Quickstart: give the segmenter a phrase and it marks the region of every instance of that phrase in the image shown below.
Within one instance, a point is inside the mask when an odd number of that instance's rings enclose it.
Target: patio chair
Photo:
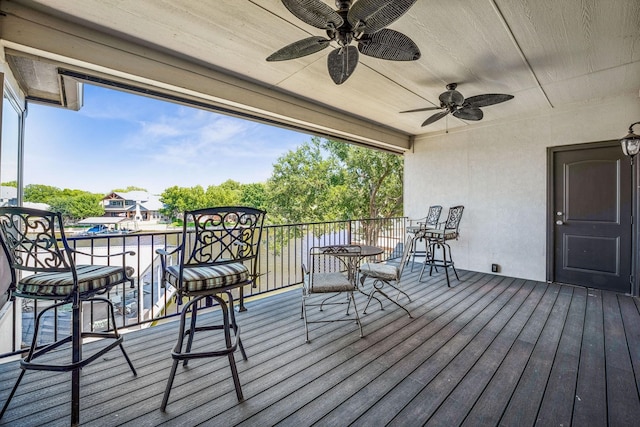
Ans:
[[[365,314],[368,307],[375,294],[378,293],[405,311],[411,319],[412,316],[409,311],[397,301],[402,294],[411,302],[409,295],[401,289],[401,278],[412,248],[414,236],[408,235],[404,244],[402,257],[398,265],[394,265],[386,263],[366,263],[361,265],[359,269],[360,277],[360,282],[363,288],[367,278],[373,279],[373,286],[368,298],[363,314]],[[385,285],[397,291],[397,295],[395,299],[391,298],[383,289]]]
[[[227,355],[238,401],[244,400],[234,356],[234,352],[239,348],[244,361],[247,357],[240,336],[240,329],[236,322],[232,290],[251,284],[255,285],[262,228],[266,212],[250,207],[215,207],[184,212],[182,240],[179,246],[171,250],[160,249],[156,251],[161,257],[163,283],[174,286],[179,305],[184,297],[192,297],[181,310],[178,341],[172,353],[173,363],[161,406],[163,412],[166,408],[179,361],[186,367],[189,360]],[[203,350],[191,351],[196,332],[222,330],[224,337],[224,346],[218,349],[212,349],[207,345]],[[197,326],[198,310],[204,306],[209,306],[215,301],[219,305],[222,323],[214,325]],[[169,265],[172,259],[176,259],[176,264]],[[191,313],[190,319],[187,323],[187,313]],[[231,329],[236,337],[232,341]],[[188,341],[183,350],[184,338]]]
[[[356,305],[354,293],[357,289],[356,280],[356,267],[362,257],[362,252],[360,246],[354,245],[333,245],[335,246],[315,247],[310,248],[308,262],[309,268],[302,264],[303,277],[304,281],[302,291],[301,317],[305,324],[305,342],[310,342],[308,325],[312,323],[323,323],[345,321],[355,321],[359,327],[360,337],[363,336],[362,327]],[[318,307],[321,312],[326,306],[347,304],[346,317],[333,317],[329,319],[315,320],[310,320],[309,307]],[[316,301],[316,294],[331,295],[321,301]],[[351,304],[353,302],[354,317],[348,317]],[[342,301],[338,298],[346,293],[348,298]]]
[[[425,217],[413,220],[409,220],[409,224],[407,227],[407,233],[413,236],[412,243],[410,248],[412,265],[410,270],[413,271],[416,255],[427,258],[428,245],[423,233],[425,230],[438,228],[440,216],[443,209],[441,205],[430,205],[427,215]],[[418,242],[425,242],[425,251],[418,251],[417,246]],[[409,263],[409,257],[407,257],[406,262]]]
[[[452,268],[457,280],[459,280],[452,258],[450,245],[447,242],[454,239],[458,240],[459,234],[459,226],[463,213],[464,205],[450,207],[448,212],[447,219],[443,224],[442,228],[426,230],[422,233],[427,240],[428,250],[420,275],[419,280],[420,282],[426,267],[429,266],[429,275],[431,275],[434,268],[440,267],[444,267],[448,287],[451,287],[448,269]],[[435,259],[435,250],[441,249],[442,259]]]
[[[45,308],[37,313],[32,340],[27,355],[20,362],[21,372],[3,407],[0,418],[4,415],[23,377],[27,370],[40,370],[72,373],[71,396],[71,425],[78,425],[80,408],[80,373],[83,368],[115,347],[119,347],[133,374],[137,373],[122,344],[123,338],[117,330],[113,304],[108,298],[95,296],[107,293],[114,286],[128,282],[133,286],[133,270],[125,265],[125,256],[135,254],[132,250],[110,255],[88,254],[70,248],[65,236],[61,215],[53,212],[16,207],[2,207],[0,211],[0,233],[2,246],[11,268],[11,298],[17,296],[25,299],[46,301]],[[71,305],[71,334],[44,344],[38,338],[47,313],[58,314],[58,309]],[[106,304],[106,316],[112,330],[107,332],[83,331],[82,306],[86,302]],[[122,264],[117,266],[76,264],[77,257],[82,255],[93,258],[121,257]],[[83,353],[83,341],[86,337],[107,339],[102,346],[88,355]],[[69,353],[69,363],[56,363],[50,358],[39,359],[51,352],[66,347]],[[34,409],[40,409],[35,401]]]

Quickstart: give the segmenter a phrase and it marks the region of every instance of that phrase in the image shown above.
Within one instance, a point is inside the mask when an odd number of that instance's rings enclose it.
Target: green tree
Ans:
[[[273,173],[267,183],[268,195],[268,203],[271,220],[283,223],[292,223],[321,221],[328,218],[335,219],[340,219],[332,199],[332,188],[341,184],[343,179],[334,159],[327,157],[323,151],[320,138],[312,138],[311,142],[305,142],[294,151],[290,151],[278,159],[273,167]]]
[[[302,144],[297,150],[288,152],[275,163],[273,174],[267,183],[268,209],[272,221],[287,223],[322,221],[348,219],[382,218],[402,215],[403,159],[397,155],[347,144],[342,142],[313,138],[310,142]],[[362,226],[365,242],[376,243],[379,231],[379,223],[363,221]]]
[[[245,206],[249,206],[264,210],[268,210],[267,186],[263,183],[253,183],[249,184],[245,184],[241,187],[241,191],[240,200],[239,204]]]
[[[62,190],[56,187],[47,185],[37,184],[30,184],[24,187],[24,200],[29,202],[40,203],[48,203],[51,199],[61,196]]]
[[[214,206],[231,206],[245,204],[256,207],[258,202],[264,210],[265,202],[265,195],[264,184],[242,184],[236,181],[228,180],[219,185],[210,185],[205,191],[201,186],[189,187],[191,188],[174,186],[166,189],[161,195],[161,200],[165,207],[162,211],[163,214],[173,219],[179,218],[184,211],[197,209]]]
[[[340,195],[345,213],[351,218],[375,218],[401,216],[403,211],[403,160],[401,156],[330,140],[325,142],[325,146],[328,151],[339,159],[339,163],[345,173],[345,178],[343,191]]]
[[[239,204],[242,191],[242,184],[232,180],[228,180],[218,186],[212,185],[207,188],[206,195],[207,202],[209,206],[233,206]]]
[[[303,144],[295,151],[291,151],[279,158],[274,167],[273,176],[268,180],[269,208],[273,216],[284,222],[302,222],[362,218],[376,218],[402,215],[403,160],[400,156],[336,141],[324,140],[314,137],[311,141]]]
[[[17,188],[17,181],[13,180],[15,181],[11,181],[5,182],[0,184],[1,186],[12,187]]]
[[[203,187],[198,185],[193,187],[183,187],[175,186],[165,189],[160,198],[165,207],[160,211],[165,215],[173,219],[180,218],[182,213],[187,210],[192,210],[207,207],[207,198]]]
[[[71,194],[61,195],[52,198],[47,201],[52,211],[61,213],[65,223],[72,223],[91,216],[100,216],[104,215],[104,208],[99,204],[103,197],[101,194],[93,194],[88,192],[84,192],[80,190],[69,190]]]
[[[114,189],[110,191],[112,192],[121,193],[125,193],[135,191],[147,191],[147,189],[135,186],[127,186],[126,188],[120,189]]]

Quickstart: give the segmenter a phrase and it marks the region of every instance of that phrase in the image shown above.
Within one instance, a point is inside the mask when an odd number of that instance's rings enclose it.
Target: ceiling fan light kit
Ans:
[[[279,61],[300,58],[321,51],[334,42],[339,46],[327,56],[329,74],[335,84],[343,84],[353,73],[358,63],[360,53],[374,58],[397,61],[410,61],[419,59],[421,54],[416,44],[407,36],[397,31],[385,28],[406,13],[417,0],[358,0],[352,5],[352,0],[336,0],[336,11],[320,0],[281,0],[285,7],[300,20],[312,26],[325,30],[328,38],[315,36],[299,40],[280,49],[268,57],[266,61]],[[352,41],[357,41],[357,47],[351,45]]]

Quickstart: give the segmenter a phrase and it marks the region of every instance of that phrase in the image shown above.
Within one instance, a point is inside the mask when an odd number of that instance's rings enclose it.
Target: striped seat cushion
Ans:
[[[112,286],[123,282],[133,275],[133,269],[130,267],[126,267],[126,274],[122,267],[114,266],[84,265],[78,265],[76,268],[78,279],[78,285],[80,294],[90,293],[108,289]],[[28,276],[21,279],[16,286],[18,293],[37,296],[55,296],[66,297],[71,294],[73,287],[73,277],[71,272],[53,272],[49,273],[41,273]]]
[[[378,278],[384,280],[397,280],[398,273],[398,269],[395,265],[391,265],[382,263],[364,263],[360,268],[361,274],[374,278]]]
[[[183,278],[181,288],[179,285],[179,266],[175,265],[167,267],[167,274],[166,278],[170,284],[184,292],[197,292],[216,289],[229,286],[236,284],[246,284],[249,279],[249,270],[243,263],[230,263],[229,264],[201,266],[186,268],[183,269]]]

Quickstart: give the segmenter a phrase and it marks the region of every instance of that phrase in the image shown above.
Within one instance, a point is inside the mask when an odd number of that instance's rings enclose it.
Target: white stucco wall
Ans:
[[[451,243],[456,267],[473,271],[490,272],[492,263],[499,263],[503,275],[536,280],[546,280],[547,147],[619,139],[626,135],[629,125],[640,120],[640,98],[636,95],[553,109],[534,117],[524,117],[506,122],[484,124],[479,122],[462,130],[416,138],[414,148],[405,154],[405,215],[412,218],[424,217],[430,204],[443,205],[442,221],[446,217],[447,207],[458,204],[466,206],[460,228],[460,239]]]

